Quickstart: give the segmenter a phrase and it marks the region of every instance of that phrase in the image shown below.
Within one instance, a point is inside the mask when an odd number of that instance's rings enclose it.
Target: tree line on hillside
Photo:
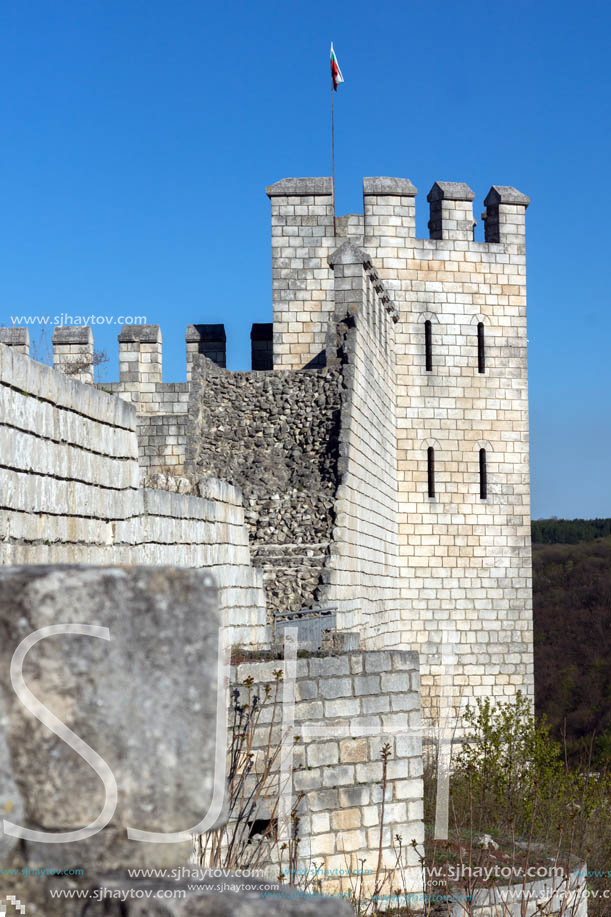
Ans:
[[[569,757],[575,759],[581,755],[594,736],[592,766],[600,768],[611,765],[611,536],[579,544],[536,545],[533,554],[534,637],[536,703],[537,713],[546,715],[555,737],[562,739],[565,735]]]
[[[570,520],[553,518],[533,520],[531,526],[532,540],[533,544],[577,544],[581,542],[591,541],[611,535],[611,518],[583,519],[574,519]]]

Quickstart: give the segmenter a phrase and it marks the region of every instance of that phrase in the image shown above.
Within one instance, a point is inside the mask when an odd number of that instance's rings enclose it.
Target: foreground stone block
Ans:
[[[127,828],[153,832],[185,832],[199,823],[209,809],[213,797],[219,625],[214,581],[202,570],[163,568],[92,568],[81,566],[0,568],[0,805],[5,819],[26,828],[52,833],[74,831],[90,824],[102,813],[107,795],[102,779],[85,759],[31,713],[17,695],[11,682],[11,661],[18,646],[33,633],[53,625],[92,625],[108,629],[110,639],[68,632],[45,636],[29,648],[23,662],[23,678],[32,695],[105,761],[116,781],[118,796],[115,812],[106,828],[91,838],[70,843],[46,844],[25,840],[25,863],[30,868],[66,868],[77,865],[89,872],[139,866],[169,866],[187,863],[191,843],[144,843],[128,839]],[[19,841],[0,829],[0,855],[4,860]]]
[[[64,899],[63,917],[149,917],[269,917],[354,917],[354,910],[347,902],[330,896],[311,896],[292,887],[254,878],[229,875],[219,879],[192,879],[177,881],[142,880],[138,881],[109,877],[91,892],[92,896],[87,902]]]

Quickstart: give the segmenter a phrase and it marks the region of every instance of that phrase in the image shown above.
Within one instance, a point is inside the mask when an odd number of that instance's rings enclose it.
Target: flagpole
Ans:
[[[331,141],[332,163],[332,197],[333,219],[334,240],[336,237],[336,220],[335,197],[335,160],[334,137],[334,88],[333,75],[331,78]]]

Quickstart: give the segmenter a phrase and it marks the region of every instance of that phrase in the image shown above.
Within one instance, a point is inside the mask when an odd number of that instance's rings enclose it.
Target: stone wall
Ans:
[[[587,868],[573,870],[567,878],[554,877],[510,885],[503,885],[488,889],[475,889],[471,904],[471,912],[474,917],[533,917],[540,915],[547,917],[588,917],[588,894],[586,878]],[[465,911],[463,902],[453,902],[450,908],[449,917],[464,917]]]
[[[248,538],[240,492],[220,480],[203,481],[199,486],[200,496],[185,496],[140,488],[135,411],[123,401],[81,383],[0,345],[0,491],[3,497],[0,523],[0,561],[4,564],[73,563],[105,564],[170,564],[186,567],[206,567],[215,572],[219,583],[221,612],[234,641],[249,644],[266,642],[265,605],[261,573],[250,565]]]
[[[323,365],[328,325],[333,315],[333,276],[326,259],[337,246],[333,231],[333,205],[331,178],[301,178],[297,179],[285,179],[270,186],[265,190],[271,201],[272,221],[272,279],[274,315],[273,348],[275,369],[299,369],[305,366]]]
[[[428,197],[431,207],[430,240],[415,238],[415,189],[409,180],[379,177],[363,179],[363,216],[338,220],[340,234],[362,244],[401,315],[395,330],[396,365],[397,457],[401,615],[373,638],[369,646],[393,645],[421,651],[423,696],[430,712],[435,710],[440,687],[436,667],[443,641],[456,652],[455,701],[487,695],[502,699],[520,690],[533,695],[532,620],[526,338],[525,196],[511,187],[494,186],[485,200],[485,242],[474,242],[473,193],[464,183],[436,182]],[[331,296],[318,291],[328,290],[329,220],[321,213],[325,233],[313,247],[310,223],[317,213],[311,187],[324,188],[325,179],[289,179],[267,188],[271,197],[274,280],[274,364],[277,369],[299,368],[317,357],[322,331],[329,326]],[[480,494],[480,450],[485,450],[488,492]],[[430,322],[432,367],[426,368],[425,323]],[[486,364],[479,372],[478,326],[482,325]],[[429,448],[434,451],[433,493],[429,496]]]
[[[299,810],[297,870],[310,871],[312,863],[322,864],[323,892],[347,892],[353,884],[347,873],[365,870],[365,889],[371,892],[381,843],[383,868],[392,869],[396,861],[396,834],[401,835],[404,852],[405,889],[415,892],[422,891],[422,879],[417,850],[410,846],[412,841],[423,844],[422,740],[418,734],[420,707],[418,655],[414,653],[390,651],[384,652],[361,652],[296,660],[294,727],[291,735],[282,729],[280,718],[276,715],[272,743],[274,749],[282,737],[291,748],[295,735],[293,787],[295,794],[304,794]],[[239,687],[241,703],[249,701],[245,681],[251,678],[250,696],[263,696],[263,687],[269,684],[272,698],[276,689],[274,673],[282,665],[278,662],[244,663],[232,668],[232,683]],[[258,762],[267,746],[273,706],[270,702],[263,710],[253,747]],[[382,830],[382,770],[381,749],[388,743],[390,754],[388,765]],[[263,818],[274,809],[275,799],[270,799],[254,817]],[[285,662],[283,677],[279,684],[279,701],[283,701],[288,669]],[[279,864],[288,872],[290,866],[276,854],[271,874],[276,874]],[[390,883],[383,889],[388,895]]]
[[[327,359],[328,365],[341,364],[344,383],[344,398],[341,415],[339,472],[340,480],[335,503],[335,524],[322,595],[325,604],[337,607],[337,626],[340,631],[358,631],[364,644],[394,629],[400,617],[398,549],[398,515],[396,473],[396,394],[395,331],[398,315],[367,255],[347,241],[328,260],[334,271],[335,324],[329,329]]]
[[[414,197],[403,186],[364,179],[365,244],[402,313],[397,332],[398,394],[398,472],[402,589],[405,611],[399,629],[401,645],[421,648],[423,692],[434,709],[440,689],[435,670],[442,640],[452,644],[457,659],[454,679],[456,703],[484,695],[503,700],[521,690],[533,697],[529,457],[524,220],[528,198],[512,190],[517,203],[499,205],[512,211],[511,221],[500,235],[487,227],[485,242],[473,242],[473,193],[465,184],[438,182],[431,191],[431,240],[416,240],[414,228]],[[487,451],[487,497],[480,498],[479,449]],[[435,496],[428,497],[427,448],[434,448]],[[432,328],[432,371],[426,370],[424,322],[429,320]],[[478,323],[484,326],[485,372],[478,372]]]
[[[187,469],[193,474],[220,476],[243,491],[246,521],[249,526],[253,563],[263,568],[269,610],[296,610],[311,606],[317,601],[321,570],[327,558],[334,517],[342,377],[339,368],[297,372],[226,372],[202,356],[198,358],[193,377]]]
[[[139,464],[141,471],[141,478],[154,474],[161,474],[177,476],[184,474],[187,433],[189,424],[188,413],[161,413],[157,414],[138,414],[137,424],[139,455]]]
[[[119,350],[120,378],[118,382],[98,383],[99,388],[130,403],[138,413],[138,437],[141,478],[154,474],[182,475],[184,471],[186,420],[190,389],[189,382],[168,383],[162,382],[162,334],[158,325],[124,326],[118,338]],[[198,328],[206,329],[210,326],[198,326],[188,325],[186,332],[187,374],[189,378],[192,356],[204,344],[202,338],[206,331],[199,333]]]
[[[185,467],[187,417],[190,383],[165,383],[160,380],[149,383],[141,375],[134,381],[122,381],[111,383],[97,383],[98,389],[117,396],[132,405],[138,413],[137,425],[141,478],[154,474],[183,475]]]

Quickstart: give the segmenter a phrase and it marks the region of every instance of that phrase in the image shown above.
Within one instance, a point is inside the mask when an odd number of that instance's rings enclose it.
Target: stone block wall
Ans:
[[[288,178],[269,186],[265,191],[271,200],[272,220],[272,278],[274,313],[274,332],[273,345],[275,369],[296,369],[323,365],[327,327],[333,315],[333,281],[327,258],[337,246],[334,236],[332,187],[330,178]]]
[[[421,892],[422,882],[417,850],[410,847],[411,841],[423,844],[423,822],[422,741],[417,731],[420,724],[420,695],[417,654],[396,651],[348,653],[336,656],[320,656],[296,660],[294,724],[292,735],[282,730],[280,718],[276,716],[272,742],[274,749],[283,737],[289,746],[295,735],[293,793],[304,794],[299,810],[297,870],[309,871],[313,862],[322,866],[324,892],[347,892],[352,886],[347,872],[364,870],[366,887],[371,890],[382,835],[382,866],[392,869],[396,859],[395,835],[402,836],[407,891]],[[246,679],[252,678],[251,696],[261,695],[266,683],[274,694],[274,673],[280,662],[244,663],[232,668],[232,684],[239,686],[241,703],[247,702]],[[263,710],[253,747],[259,761],[267,745],[272,712],[271,703]],[[387,742],[390,748],[382,830],[382,770],[381,749]],[[275,811],[275,799],[271,797],[256,818]],[[279,689],[279,702],[283,701],[287,674],[286,665]]]
[[[324,575],[325,585],[321,593],[324,603],[337,608],[337,627],[343,631],[357,630],[364,643],[395,628],[400,617],[398,549],[397,459],[396,440],[395,332],[398,315],[366,253],[346,241],[329,259],[334,275],[335,324],[329,330],[327,362],[341,364],[344,386],[340,431],[339,483],[335,504],[335,523],[329,561]]]
[[[98,383],[97,387],[128,402],[138,412],[138,436],[141,479],[153,474],[182,475],[185,469],[186,423],[190,389],[189,382],[167,383],[162,382],[162,335],[159,325],[124,326],[119,336],[120,381]],[[189,380],[192,357],[206,343],[199,329],[218,328],[223,326],[199,326],[188,325],[186,333],[187,374]]]
[[[29,356],[30,350],[30,339],[29,330],[25,328],[10,327],[12,328],[0,328],[0,343],[11,348],[16,352]]]
[[[201,356],[194,365],[186,470],[193,474],[222,477],[242,490],[254,564],[263,568],[269,610],[298,610],[316,603],[322,568],[326,560],[332,531],[337,472],[338,442],[342,378],[339,368],[297,372],[226,372]]]
[[[137,423],[139,454],[139,464],[142,478],[155,473],[176,476],[184,475],[186,443],[189,421],[187,413],[138,414]]]
[[[501,699],[521,690],[533,695],[532,622],[526,337],[525,195],[508,186],[494,186],[485,200],[485,243],[473,240],[472,190],[462,183],[436,182],[429,194],[431,239],[415,238],[415,187],[406,179],[380,177],[363,179],[363,218],[338,219],[341,234],[362,245],[401,316],[395,330],[397,422],[396,426],[401,616],[366,645],[416,648],[421,652],[423,693],[429,712],[434,712],[440,689],[438,659],[443,641],[456,651],[455,681],[456,703],[486,694]],[[274,291],[275,367],[306,366],[319,345],[313,341],[309,351],[291,339],[283,349],[276,346],[288,331],[286,314],[296,323],[289,332],[298,336],[306,325],[328,322],[328,307],[311,297],[303,299],[301,313],[296,314],[296,291],[327,279],[325,249],[304,263],[285,246],[283,262],[277,261],[277,240],[273,256],[278,282]],[[301,233],[295,201],[280,200],[277,193],[272,198],[272,235],[281,239],[290,219],[293,239]],[[484,366],[481,372],[477,345],[483,329]],[[482,496],[480,463],[484,449],[486,488]],[[431,370],[427,369],[426,334],[431,340]],[[433,491],[429,497],[430,449],[433,457]],[[300,181],[291,179],[293,195]],[[299,251],[298,238],[289,248]],[[282,190],[282,181],[271,187]]]
[[[356,245],[361,247],[363,243],[364,221],[364,214],[348,214],[336,217],[336,239],[338,245],[344,239],[349,239]]]
[[[138,413],[145,416],[160,414],[171,416],[187,413],[189,397],[189,383],[167,383],[157,382],[153,384],[150,391],[141,392],[139,383],[137,388],[131,389],[135,383],[115,382],[103,382],[96,384],[98,388],[110,394],[115,395],[133,405]]]
[[[78,327],[55,327],[52,339],[54,368],[85,383],[94,383],[94,357],[93,334],[90,326]]]
[[[171,564],[183,567],[208,567],[217,577],[220,587],[220,607],[233,641],[248,644],[266,644],[265,603],[261,572],[251,566],[247,532],[240,492],[222,481],[210,480],[199,484],[200,497],[140,489],[135,411],[128,404],[0,345],[0,489],[4,508],[0,520],[0,563],[7,564],[76,563],[107,564]]]

